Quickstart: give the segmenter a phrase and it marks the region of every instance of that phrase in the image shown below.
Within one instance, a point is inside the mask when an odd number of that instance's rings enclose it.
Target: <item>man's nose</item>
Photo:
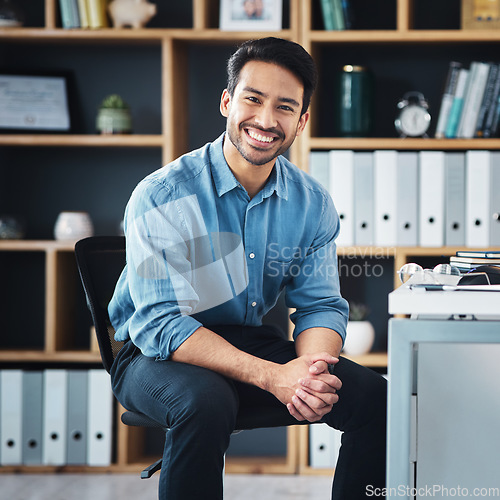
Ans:
[[[255,118],[258,125],[259,125],[264,129],[269,129],[276,128],[277,124],[275,113],[273,106],[264,105],[260,106]]]

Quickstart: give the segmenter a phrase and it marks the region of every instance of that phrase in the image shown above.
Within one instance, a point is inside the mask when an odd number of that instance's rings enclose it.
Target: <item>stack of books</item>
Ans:
[[[59,0],[59,4],[61,19],[63,29],[88,28],[104,28],[109,26],[107,15],[107,8],[108,0]]]
[[[349,0],[321,0],[321,8],[325,30],[331,31],[351,29],[352,25],[351,12]]]
[[[476,251],[470,250],[464,250],[462,251],[457,251],[455,256],[450,256],[450,264],[458,268],[462,272],[468,272],[480,266],[500,266],[500,251],[496,251],[480,250]]]
[[[500,64],[493,62],[483,62],[475,61],[471,63],[469,68],[464,68],[461,62],[451,61],[449,67],[437,122],[435,138],[489,138],[498,136],[500,112]]]

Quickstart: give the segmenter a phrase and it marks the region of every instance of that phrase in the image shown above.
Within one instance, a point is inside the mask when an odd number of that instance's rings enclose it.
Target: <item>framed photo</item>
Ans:
[[[282,0],[221,0],[220,5],[220,29],[227,31],[278,31],[282,29]]]
[[[500,28],[500,0],[462,0],[462,29],[496,29]]]
[[[0,78],[0,130],[25,131],[68,132],[71,126],[68,100],[67,81],[66,76],[11,74],[1,73]]]

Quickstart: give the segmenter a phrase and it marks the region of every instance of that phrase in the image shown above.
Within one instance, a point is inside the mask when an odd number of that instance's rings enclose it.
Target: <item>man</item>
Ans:
[[[330,196],[318,183],[282,157],[307,124],[310,99],[317,81],[314,63],[305,50],[295,43],[274,38],[245,42],[228,61],[228,84],[221,97],[220,111],[227,119],[225,135],[148,176],[135,188],[126,210],[127,263],[110,305],[110,315],[118,340],[127,340],[112,368],[113,391],[126,408],[139,411],[170,427],[166,439],[159,489],[160,499],[222,499],[223,457],[239,415],[252,409],[267,426],[322,422],[344,431],[343,444],[337,466],[332,499],[364,499],[367,485],[382,487],[385,473],[385,380],[373,372],[340,357],[349,308],[339,292],[335,240],[339,230],[339,220]],[[276,329],[262,326],[261,317],[271,308],[284,288],[287,305],[293,309],[294,341],[285,340]]]

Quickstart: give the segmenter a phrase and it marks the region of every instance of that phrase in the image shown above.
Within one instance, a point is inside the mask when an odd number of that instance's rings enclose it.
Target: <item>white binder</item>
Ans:
[[[319,182],[325,189],[329,190],[329,153],[326,151],[311,151],[309,157],[309,174]]]
[[[379,246],[395,246],[397,238],[397,220],[396,216],[397,212],[397,204],[398,152],[394,150],[377,150],[374,154],[374,243]]]
[[[112,417],[113,397],[110,385],[110,378],[107,372],[103,369],[92,369],[88,371],[88,421],[87,444],[87,463],[91,466],[108,466],[111,462],[112,424]]]
[[[490,246],[500,246],[500,152],[496,151],[494,152],[490,152],[490,199]]]
[[[420,151],[419,178],[419,187],[420,191],[419,202],[419,245],[426,247],[439,247],[444,245],[444,193],[445,171],[444,164],[445,153],[441,151]]]
[[[87,452],[87,382],[87,370],[69,370],[68,375],[67,426],[67,464],[74,465],[81,465],[86,464]]]
[[[355,152],[354,157],[354,207],[355,229],[355,245],[372,245],[374,242],[374,201],[373,197],[374,193],[373,184],[374,177],[373,166],[373,153],[369,152]]]
[[[326,468],[333,469],[337,462],[340,448],[342,432],[332,428],[321,422],[320,424],[314,424],[309,426],[309,444],[310,466],[313,468]]]
[[[418,238],[418,153],[414,152],[398,152],[398,164],[396,204],[397,209],[396,220],[397,224],[396,244],[399,246],[417,246]]]
[[[43,402],[43,441],[42,462],[47,465],[62,465],[66,463],[67,429],[67,371],[62,369],[46,369],[44,373]]]
[[[340,220],[340,233],[336,241],[337,246],[350,246],[354,245],[354,152],[349,150],[333,150],[329,152],[330,177],[329,184],[329,190],[337,210]]]
[[[23,371],[23,383],[22,392],[23,396],[22,427],[22,462],[26,465],[38,465],[42,463],[42,429],[43,407],[42,399],[43,395],[43,378],[42,371]]]
[[[490,242],[490,151],[466,151],[466,246],[487,248]]]
[[[6,369],[0,371],[0,465],[20,465],[22,462],[22,397],[23,392],[22,387],[22,370],[13,369]]]
[[[447,152],[445,155],[445,245],[450,246],[461,246],[465,245],[465,158],[464,153],[458,152]]]

